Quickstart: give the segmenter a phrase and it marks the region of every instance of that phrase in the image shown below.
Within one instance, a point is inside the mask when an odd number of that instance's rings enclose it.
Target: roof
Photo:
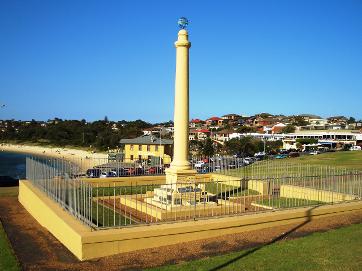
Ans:
[[[204,122],[200,119],[193,119],[192,118],[191,123],[197,123]]]
[[[149,135],[145,135],[136,138],[130,139],[122,139],[120,140],[120,144],[131,144],[150,145],[169,145],[173,144],[173,140],[169,139],[161,139],[161,143],[160,140],[160,139],[154,136]]]
[[[218,134],[231,134],[236,132],[234,130],[230,130],[224,129],[220,131],[215,132]]]
[[[321,119],[321,117],[316,115],[310,114],[301,114],[297,116],[302,117],[306,117],[316,119]]]
[[[283,127],[287,126],[283,123],[278,123],[273,126],[274,127]]]
[[[194,132],[200,132],[205,133],[209,133],[211,132],[207,129],[197,129],[199,130],[194,130]]]
[[[240,117],[240,115],[236,114],[227,114],[222,116],[223,117],[230,117],[235,116],[236,117]]]
[[[206,120],[210,120],[215,121],[222,120],[222,118],[216,117],[212,117]]]

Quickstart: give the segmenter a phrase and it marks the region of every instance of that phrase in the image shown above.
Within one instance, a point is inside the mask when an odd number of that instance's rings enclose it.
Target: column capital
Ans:
[[[191,46],[191,42],[188,41],[188,33],[185,29],[181,29],[178,33],[178,39],[175,43],[175,47],[185,47],[190,48]]]

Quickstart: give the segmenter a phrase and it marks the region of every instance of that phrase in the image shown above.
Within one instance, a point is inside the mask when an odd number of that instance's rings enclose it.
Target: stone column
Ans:
[[[189,150],[189,49],[192,45],[188,40],[188,35],[187,30],[183,29],[178,32],[178,39],[175,43],[176,51],[176,66],[175,89],[174,118],[174,151],[173,160],[170,168],[166,170],[166,178],[168,183],[174,182],[178,180],[183,179],[188,176],[195,174],[195,171],[191,170],[191,166],[188,160]]]

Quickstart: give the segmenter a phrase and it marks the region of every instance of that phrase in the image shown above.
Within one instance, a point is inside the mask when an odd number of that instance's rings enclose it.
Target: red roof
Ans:
[[[211,132],[207,129],[198,129],[200,130],[196,130],[193,132],[198,132],[207,133]]]
[[[193,119],[192,118],[191,123],[197,123],[204,122],[202,120],[198,119]]]
[[[215,121],[222,120],[221,118],[217,117],[212,117],[206,120],[210,120]]]

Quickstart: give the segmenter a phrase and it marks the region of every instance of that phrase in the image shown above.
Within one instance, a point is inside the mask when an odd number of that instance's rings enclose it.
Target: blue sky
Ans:
[[[177,19],[184,15],[190,20],[189,35],[192,45],[190,52],[190,117],[206,118],[215,115],[234,113],[250,115],[260,112],[291,114],[312,113],[323,116],[342,115],[362,118],[362,0],[258,1],[112,1],[0,0],[0,103],[7,105],[0,110],[0,119],[33,119],[46,120],[54,117],[91,120],[102,119],[106,116],[112,120],[125,120],[142,119],[152,122],[173,120],[173,105],[175,62],[175,49],[173,44],[177,37]]]

